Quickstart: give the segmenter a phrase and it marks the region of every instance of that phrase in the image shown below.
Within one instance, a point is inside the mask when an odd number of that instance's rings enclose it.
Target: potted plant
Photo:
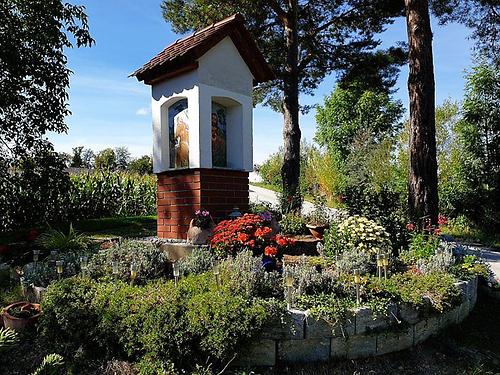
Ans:
[[[190,222],[190,226],[187,235],[187,241],[195,245],[203,245],[207,244],[209,238],[215,225],[212,218],[208,210],[196,210],[194,218]]]
[[[315,208],[307,217],[307,222],[306,226],[309,230],[312,235],[317,239],[321,240],[323,237],[324,231],[329,228],[329,213],[323,200],[317,199],[315,202]]]
[[[18,302],[10,305],[3,309],[2,316],[4,327],[13,329],[18,331],[34,325],[37,321],[41,313],[40,305],[35,303],[25,302]]]

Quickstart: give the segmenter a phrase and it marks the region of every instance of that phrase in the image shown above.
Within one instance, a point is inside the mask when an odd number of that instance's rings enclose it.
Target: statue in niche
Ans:
[[[183,99],[169,108],[169,131],[170,153],[170,168],[185,168],[189,167],[189,121],[187,105],[187,100]]]
[[[223,107],[213,102],[212,107],[211,125],[212,143],[212,165],[215,167],[227,167],[226,135],[226,109]]]

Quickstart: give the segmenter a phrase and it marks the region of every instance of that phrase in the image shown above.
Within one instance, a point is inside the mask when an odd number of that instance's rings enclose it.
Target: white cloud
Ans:
[[[137,110],[135,113],[136,115],[141,116],[145,116],[150,114],[151,112],[151,108],[149,107],[142,107],[138,109]]]

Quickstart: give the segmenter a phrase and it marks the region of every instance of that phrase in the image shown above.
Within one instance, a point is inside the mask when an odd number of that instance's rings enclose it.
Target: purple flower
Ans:
[[[200,213],[205,217],[209,216],[209,212],[205,210]]]
[[[198,215],[196,216],[200,215],[201,211],[200,210],[196,210],[198,211],[195,211],[195,215]]]
[[[272,220],[272,216],[271,212],[267,211],[266,212],[260,213],[260,217],[265,221],[270,221]]]

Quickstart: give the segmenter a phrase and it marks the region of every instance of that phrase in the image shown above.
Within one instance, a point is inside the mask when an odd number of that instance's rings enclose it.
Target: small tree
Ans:
[[[315,139],[318,144],[325,147],[345,160],[349,154],[351,145],[356,135],[362,131],[369,132],[373,141],[378,142],[389,136],[395,135],[401,127],[400,119],[403,112],[402,102],[392,100],[387,93],[380,91],[364,90],[355,84],[344,88],[338,87],[333,91],[331,95],[325,98],[324,104],[318,107],[316,117],[317,127]]]
[[[99,152],[95,158],[95,168],[105,170],[115,170],[117,166],[116,160],[116,155],[114,150],[110,148],[107,148]]]
[[[79,146],[72,149],[73,150],[73,154],[71,158],[70,166],[72,167],[79,168],[83,167],[83,163],[82,154],[84,148],[83,146]]]
[[[127,147],[118,147],[113,151],[115,152],[116,162],[116,167],[121,170],[126,170],[131,160],[131,155]]]
[[[153,161],[151,157],[147,155],[135,159],[131,161],[128,167],[129,170],[136,173],[141,174],[152,174],[153,172]]]

